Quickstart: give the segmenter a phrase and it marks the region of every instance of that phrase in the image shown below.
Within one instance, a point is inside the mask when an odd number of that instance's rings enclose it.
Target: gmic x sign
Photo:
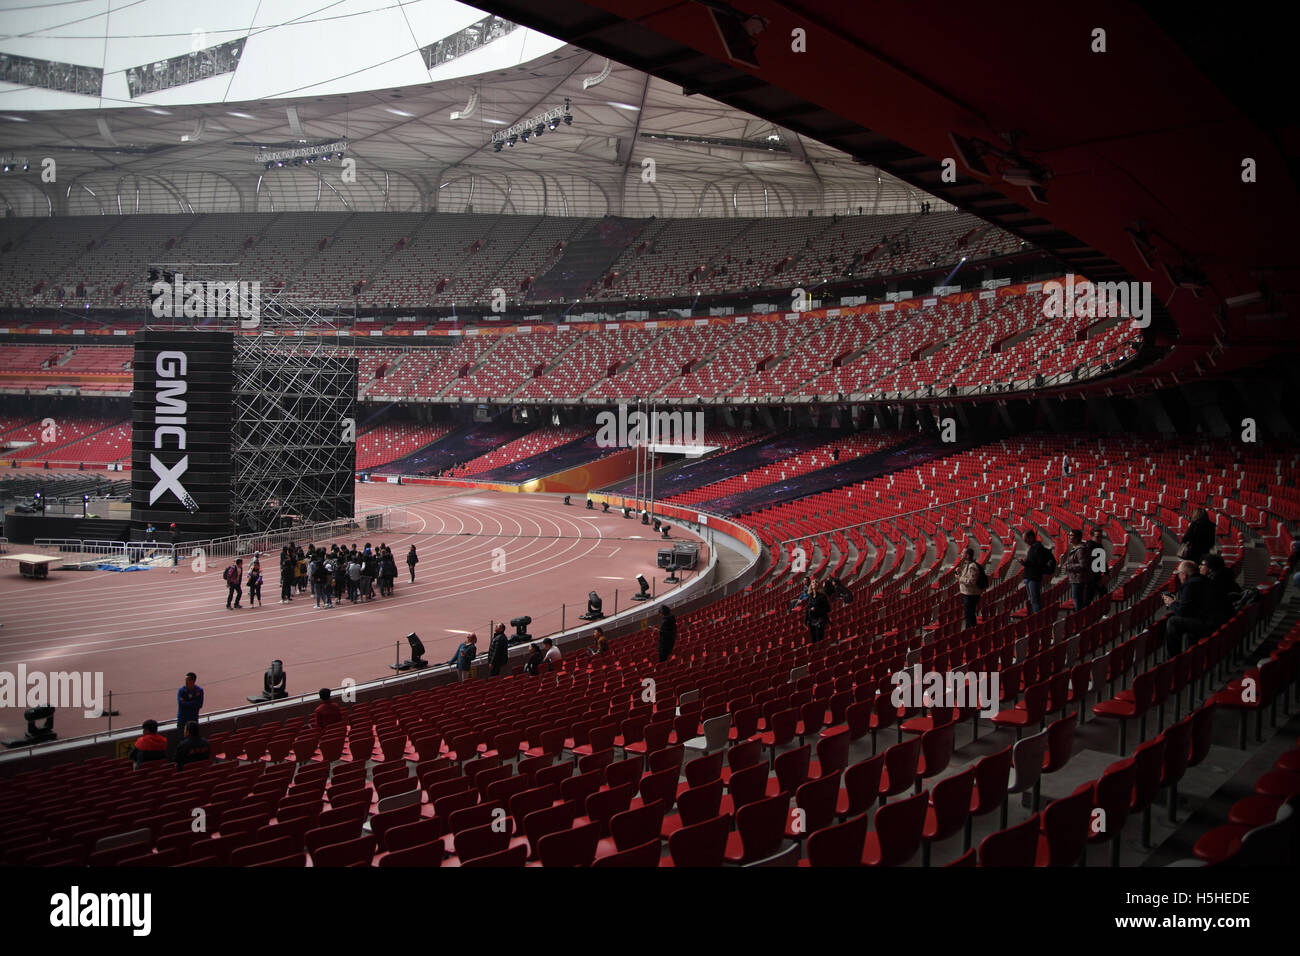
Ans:
[[[155,394],[153,442],[154,453],[150,454],[150,469],[158,479],[149,494],[149,505],[154,505],[163,494],[170,493],[191,513],[198,511],[198,506],[180,480],[188,468],[189,456],[186,452],[187,444],[187,382],[188,358],[184,351],[161,351],[155,359]],[[180,455],[170,466],[158,457],[159,451],[169,458]],[[167,447],[173,448],[169,455]]]

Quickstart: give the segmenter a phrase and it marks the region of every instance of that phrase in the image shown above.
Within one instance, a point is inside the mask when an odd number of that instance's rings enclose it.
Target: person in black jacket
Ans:
[[[173,759],[179,769],[190,763],[201,762],[209,762],[211,758],[211,753],[208,741],[200,736],[198,722],[189,720],[184,727],[184,737],[177,745]]]
[[[1026,557],[1019,559],[1024,569],[1024,580],[1026,593],[1032,614],[1041,611],[1041,592],[1042,580],[1045,575],[1050,577],[1049,568],[1053,560],[1045,547],[1039,542],[1035,531],[1029,530],[1024,533],[1024,539],[1028,547]]]
[[[1209,580],[1212,599],[1211,606],[1210,623],[1216,628],[1226,622],[1233,614],[1242,590],[1220,554],[1206,554],[1198,567],[1199,574]]]
[[[419,560],[415,544],[411,545],[406,557],[406,561],[410,574],[411,583],[415,582],[415,567]]]
[[[530,644],[530,654],[524,665],[524,673],[532,676],[539,676],[544,657],[539,643],[535,642]]]
[[[660,610],[661,616],[659,628],[658,651],[660,663],[667,661],[672,655],[677,633],[677,621],[670,608],[665,603]]]
[[[1167,659],[1183,651],[1185,636],[1195,642],[1213,631],[1214,595],[1209,579],[1199,574],[1197,565],[1187,559],[1178,565],[1177,578],[1181,584],[1177,598],[1167,593],[1162,595],[1164,603],[1172,611],[1165,624],[1165,639]]]
[[[282,550],[280,566],[281,582],[281,596],[280,603],[291,603],[292,595],[296,574],[296,563],[294,553],[287,547]]]
[[[1181,540],[1183,547],[1180,551],[1180,557],[1196,564],[1215,547],[1215,529],[1204,508],[1198,508],[1193,513],[1192,520]]]
[[[823,639],[829,622],[830,604],[823,588],[819,583],[814,581],[805,609],[805,621],[809,630],[809,643],[814,643]]]
[[[490,640],[487,659],[490,676],[495,677],[499,675],[508,662],[508,640],[505,623],[500,623],[496,625]]]

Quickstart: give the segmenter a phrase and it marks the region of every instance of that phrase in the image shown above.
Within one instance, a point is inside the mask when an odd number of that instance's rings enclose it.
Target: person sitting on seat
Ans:
[[[1167,658],[1171,658],[1184,649],[1184,638],[1188,636],[1193,642],[1209,635],[1214,628],[1213,617],[1214,613],[1212,588],[1209,580],[1198,573],[1198,566],[1190,560],[1184,560],[1178,565],[1177,576],[1180,586],[1177,598],[1167,593],[1161,596],[1171,613],[1165,624],[1165,639]]]
[[[198,721],[191,720],[184,724],[184,737],[178,744],[173,758],[179,769],[190,763],[203,762],[211,762],[211,751],[208,741],[200,735]]]
[[[322,731],[333,725],[341,723],[344,718],[342,709],[331,700],[331,693],[329,688],[320,688],[319,695],[321,702],[313,712],[313,718],[317,729]]]
[[[167,740],[158,733],[158,723],[154,720],[150,719],[143,722],[142,727],[143,734],[134,742],[127,756],[137,768],[143,763],[167,759]]]

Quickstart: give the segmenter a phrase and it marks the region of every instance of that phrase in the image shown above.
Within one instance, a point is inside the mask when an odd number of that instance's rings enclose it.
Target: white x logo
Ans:
[[[151,454],[150,459],[151,470],[158,476],[159,480],[150,493],[149,504],[153,505],[165,492],[171,491],[182,504],[189,498],[188,494],[180,483],[179,478],[186,472],[188,465],[188,455],[183,456],[172,469],[167,469],[157,457]]]

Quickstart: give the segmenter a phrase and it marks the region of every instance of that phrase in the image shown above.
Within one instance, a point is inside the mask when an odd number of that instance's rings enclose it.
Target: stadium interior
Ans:
[[[6,510],[0,569],[0,672],[97,671],[115,696],[97,712],[0,693],[0,867],[924,867],[1294,868],[1300,836],[1300,406],[1295,122],[1263,110],[1225,59],[1211,54],[1205,28],[1119,1],[1098,17],[1078,8],[945,9],[939,30],[921,5],[840,4],[829,0],[493,0],[360,4],[337,16],[288,0],[270,18],[150,1],[82,22],[56,2],[7,11],[0,46],[0,498]],[[159,433],[141,416],[142,346],[155,331],[230,337],[236,352],[356,367],[355,420],[343,419],[356,508],[314,525],[267,497],[265,522],[231,516],[228,536],[169,533],[138,490]],[[286,545],[391,544],[395,593],[325,613],[275,600]],[[172,687],[190,670],[207,690],[197,729],[209,750],[194,766],[140,757],[141,723],[155,718],[171,755],[185,732]],[[269,603],[236,616],[220,606],[234,560],[261,561]],[[288,694],[256,699],[271,659],[288,674]],[[315,451],[283,451],[277,469],[312,472]],[[212,299],[213,286],[250,283],[254,300]],[[546,637],[561,655],[536,667],[531,646]],[[342,705],[342,717],[322,721],[318,687]],[[492,627],[509,621],[511,640],[488,658]],[[241,426],[231,421],[238,496]]]

